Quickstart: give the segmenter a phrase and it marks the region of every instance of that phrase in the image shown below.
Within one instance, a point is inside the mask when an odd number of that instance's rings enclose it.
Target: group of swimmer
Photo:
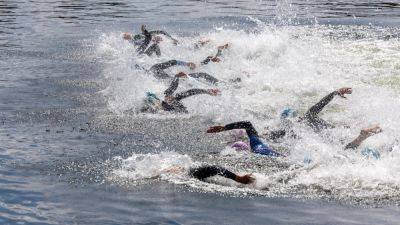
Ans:
[[[249,140],[249,146],[246,142],[238,141],[232,144],[232,148],[243,149],[248,149],[257,154],[265,155],[271,157],[285,157],[284,153],[280,153],[261,140],[261,137],[271,143],[285,137],[300,138],[293,127],[294,123],[302,123],[311,128],[314,132],[319,133],[323,130],[334,128],[334,125],[327,122],[318,116],[321,111],[337,96],[343,98],[352,93],[352,89],[348,87],[344,87],[330,93],[314,105],[308,109],[304,115],[298,115],[296,110],[291,108],[287,108],[280,114],[282,125],[279,129],[269,131],[268,133],[260,135],[251,122],[247,121],[241,121],[223,125],[212,126],[207,129],[207,133],[215,133],[232,130],[245,130]],[[165,91],[163,100],[159,99],[154,93],[146,92],[146,100],[141,112],[150,112],[154,113],[161,110],[179,113],[188,113],[187,108],[182,104],[181,100],[194,95],[205,94],[216,96],[221,92],[217,89],[192,89],[179,93],[175,93],[178,87],[180,79],[188,77],[199,79],[203,79],[211,84],[217,84],[221,81],[209,74],[205,73],[188,73],[180,72],[173,76],[165,72],[166,69],[175,66],[185,66],[192,70],[196,68],[196,63],[175,60],[169,60],[169,61],[153,65],[150,69],[146,69],[138,65],[134,66],[138,69],[141,69],[159,79],[164,80],[168,79],[172,80],[169,86]],[[124,33],[122,38],[133,44],[136,48],[137,54],[151,56],[154,54],[160,57],[161,53],[159,45],[162,39],[159,35],[163,35],[169,38],[176,45],[179,41],[164,31],[148,31],[143,24],[141,27],[141,34],[133,35],[129,33]],[[255,178],[250,174],[241,176],[219,166],[212,166],[208,165],[189,169],[189,175],[200,180],[204,180],[209,177],[219,175],[243,184],[248,184],[254,182]],[[354,139],[350,142],[344,145],[343,149],[355,149],[359,147],[364,140],[373,135],[382,132],[382,129],[377,125],[361,130],[359,136]],[[213,62],[220,62],[223,50],[228,49],[229,43],[218,47],[216,55],[206,57],[199,65],[203,65]],[[182,171],[183,168],[172,167],[164,171],[170,173]],[[195,48],[200,48],[210,40],[206,40],[195,43]],[[372,149],[365,149],[375,154],[380,154]],[[240,78],[229,81],[232,82],[240,82]]]

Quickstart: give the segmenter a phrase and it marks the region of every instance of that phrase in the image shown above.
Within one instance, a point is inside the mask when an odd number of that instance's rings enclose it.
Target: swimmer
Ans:
[[[176,60],[169,60],[169,61],[161,63],[156,64],[151,67],[149,71],[154,74],[155,77],[159,79],[167,79],[171,77],[168,73],[164,71],[164,70],[174,66],[185,66],[192,70],[196,68],[195,64],[191,62],[187,62]],[[209,82],[213,84],[216,84],[219,80],[209,74],[200,72],[201,73],[189,73],[188,76],[195,78],[202,78]]]
[[[204,60],[201,62],[201,65],[205,65],[209,63],[210,62],[220,62],[221,60],[220,58],[222,54],[222,50],[227,49],[229,46],[228,42],[227,44],[220,46],[217,47],[218,51],[216,55],[214,56],[209,56]]]
[[[293,109],[289,108],[285,109],[281,114],[281,117],[283,125],[283,129],[274,130],[266,134],[266,138],[271,140],[275,140],[283,137],[288,134],[293,137],[296,137],[296,134],[293,132],[291,118],[297,118],[297,122],[303,122],[312,128],[316,133],[324,129],[330,128],[334,128],[334,126],[319,117],[318,115],[328,103],[332,101],[335,96],[339,96],[346,99],[346,94],[352,94],[352,88],[344,87],[332,92],[323,98],[317,103],[307,110],[304,116],[300,117],[297,117],[297,111]]]
[[[141,29],[142,34],[134,35],[133,35],[129,33],[124,33],[123,35],[123,39],[127,40],[131,43],[136,46],[138,46],[137,52],[140,54],[145,54],[149,56],[151,56],[154,52],[157,56],[161,56],[161,52],[159,46],[159,44],[162,40],[162,38],[158,36],[153,36],[158,34],[162,34],[168,37],[172,40],[175,45],[179,42],[166,32],[164,31],[147,31],[146,26],[142,24]],[[149,47],[148,48],[149,44],[152,39],[154,43]]]
[[[187,108],[180,102],[185,98],[195,95],[202,94],[207,94],[213,96],[217,95],[221,92],[217,89],[191,89],[184,92],[178,93],[174,95],[174,93],[178,87],[179,83],[179,78],[184,78],[188,76],[184,73],[180,71],[175,77],[171,83],[169,88],[164,92],[165,96],[164,101],[162,101],[155,96],[154,94],[150,93],[147,94],[149,99],[149,94],[151,99],[147,102],[151,102],[155,109],[158,110],[160,109],[165,111],[169,111],[181,113],[188,113]],[[153,108],[149,109],[148,105],[142,108],[141,112],[148,112],[153,110]]]
[[[250,147],[253,152],[258,154],[270,156],[274,157],[278,157],[283,156],[283,155],[275,151],[261,141],[257,131],[251,123],[247,121],[241,121],[239,122],[232,123],[224,126],[213,126],[209,128],[208,127],[207,133],[214,133],[231,130],[238,129],[242,129],[246,130],[247,135],[250,141]]]

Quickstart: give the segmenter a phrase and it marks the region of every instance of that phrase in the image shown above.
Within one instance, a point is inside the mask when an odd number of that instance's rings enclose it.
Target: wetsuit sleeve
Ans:
[[[248,136],[254,136],[258,137],[258,133],[251,123],[252,122],[246,121],[241,121],[239,122],[231,123],[224,126],[225,130],[241,129],[245,129]]]
[[[139,46],[137,50],[139,54],[143,54],[150,42],[152,38],[151,34],[146,29],[145,31],[144,29],[143,34],[145,37],[145,38],[141,45]]]
[[[194,168],[189,171],[189,173],[191,176],[200,180],[203,180],[209,177],[216,176],[214,175],[219,175],[225,177],[229,179],[235,180],[237,176],[237,175],[230,171],[222,167],[218,166],[201,166],[203,167]]]
[[[190,89],[190,90],[176,94],[175,98],[178,102],[179,101],[183,99],[194,95],[203,94],[209,94],[208,90],[204,89]]]
[[[322,110],[338,93],[339,92],[335,91],[326,96],[318,102],[318,103],[313,106],[307,111],[306,116],[310,116],[313,117],[315,116],[322,111]]]
[[[178,61],[176,60],[169,60],[169,61],[162,63],[156,64],[151,67],[152,70],[163,70],[173,66],[178,65]]]
[[[172,40],[177,42],[178,41],[174,38],[168,33],[164,31],[160,30],[155,30],[157,31],[150,31],[151,34],[156,34],[154,35],[160,34],[164,35]]]
[[[202,78],[209,82],[214,84],[218,82],[219,80],[209,74],[205,73],[192,73],[187,75],[191,77],[198,79],[196,78]]]
[[[179,83],[179,77],[177,76],[175,76],[168,89],[165,90],[164,94],[167,96],[171,95],[175,92],[178,87]]]

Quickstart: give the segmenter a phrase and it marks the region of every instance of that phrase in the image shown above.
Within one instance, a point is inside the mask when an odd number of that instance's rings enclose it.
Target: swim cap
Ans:
[[[293,117],[297,116],[297,111],[294,109],[290,108],[286,108],[282,111],[281,115],[281,119],[285,119],[289,117]]]
[[[379,151],[376,150],[371,148],[365,147],[367,148],[364,148],[361,152],[362,155],[367,157],[371,157],[371,156],[375,158],[376,159],[380,159],[380,155]]]
[[[147,100],[152,103],[154,104],[156,101],[160,101],[160,99],[156,96],[157,95],[151,92],[146,92],[146,100]]]
[[[245,151],[249,150],[249,148],[248,144],[242,141],[238,141],[234,143],[230,146],[236,150],[241,151]]]

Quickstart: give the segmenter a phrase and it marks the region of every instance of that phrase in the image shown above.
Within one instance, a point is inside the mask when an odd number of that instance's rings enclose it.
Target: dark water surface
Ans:
[[[366,25],[400,27],[400,4],[398,0],[322,1],[262,1],[258,0],[220,1],[167,0],[163,1],[15,1],[0,1],[0,120],[2,124],[0,130],[0,224],[7,224],[398,224],[400,212],[397,206],[357,206],[319,200],[295,200],[288,198],[268,198],[260,196],[244,197],[200,192],[177,185],[159,181],[155,181],[136,186],[120,186],[107,181],[104,176],[115,166],[109,159],[115,156],[125,156],[151,148],[155,151],[161,151],[165,146],[150,145],[149,140],[160,138],[162,143],[169,138],[152,132],[138,129],[134,132],[120,130],[112,119],[106,124],[96,124],[93,117],[100,115],[109,115],[105,100],[98,92],[107,85],[102,76],[103,65],[94,51],[94,43],[101,34],[113,31],[119,32],[138,28],[139,24],[144,23],[165,28],[172,33],[191,35],[202,30],[207,30],[216,25],[225,24],[240,28],[255,25],[248,16],[281,26],[319,23],[323,24]],[[180,146],[178,137],[169,148],[184,153],[187,146]],[[183,136],[197,133],[195,129],[179,135]]]

